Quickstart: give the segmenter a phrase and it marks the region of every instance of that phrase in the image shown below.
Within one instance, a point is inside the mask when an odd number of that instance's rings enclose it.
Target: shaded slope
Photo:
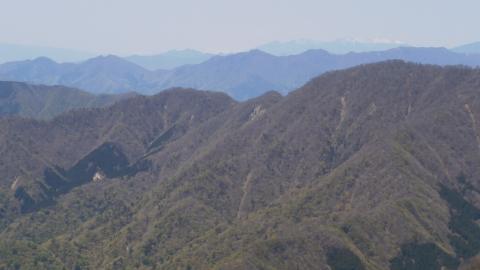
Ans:
[[[178,136],[233,104],[232,100],[225,95],[216,93],[200,92],[189,90],[171,90],[149,98],[141,96],[119,102],[109,108],[74,111],[60,116],[48,122],[39,122],[34,120],[13,118],[0,120],[2,148],[2,157],[1,168],[3,180],[0,184],[4,193],[16,198],[17,203],[13,200],[9,210],[14,214],[17,208],[24,212],[44,207],[59,195],[69,191],[73,187],[89,182],[98,178],[99,180],[134,174],[136,170],[145,170],[145,164],[139,161],[149,148],[149,144],[158,136],[173,126],[180,126],[184,129]]]

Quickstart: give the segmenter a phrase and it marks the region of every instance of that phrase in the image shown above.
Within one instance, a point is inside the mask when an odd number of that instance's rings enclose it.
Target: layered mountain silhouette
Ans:
[[[216,56],[200,64],[183,66],[172,70],[164,70],[150,71],[116,56],[109,56],[99,57],[77,64],[58,64],[45,58],[19,62],[14,62],[0,65],[0,79],[7,80],[22,81],[45,84],[58,84],[87,90],[96,93],[120,93],[134,91],[145,94],[153,94],[165,89],[176,87],[184,87],[205,90],[223,91],[238,100],[246,100],[272,90],[286,93],[302,85],[312,78],[329,71],[347,68],[357,65],[393,59],[397,59],[426,64],[479,66],[480,62],[480,56],[455,53],[443,48],[423,48],[403,47],[380,52],[352,53],[341,55],[334,55],[322,50],[313,50],[297,55],[277,57],[258,50],[224,56]]]
[[[359,41],[350,39],[341,39],[330,41],[319,41],[304,39],[294,40],[282,42],[278,41],[272,42],[259,46],[258,49],[274,55],[281,56],[300,54],[309,50],[320,49],[336,54],[343,54],[353,52],[367,52],[384,50],[396,48],[402,46],[408,46],[404,43],[386,40]]]
[[[0,77],[3,80],[20,81],[50,85],[63,85],[82,89],[86,89],[94,93],[122,93],[134,91],[136,89],[149,89],[148,80],[150,75],[148,71],[139,66],[115,56],[110,55],[93,58],[78,64],[70,63],[65,63],[59,64],[47,58],[43,57],[31,60],[16,62],[12,62],[0,65]]]
[[[143,67],[150,70],[167,69],[173,69],[185,65],[199,64],[213,57],[214,55],[194,50],[173,50],[161,54],[153,55],[133,55],[124,58],[127,60]]]
[[[238,102],[221,93],[179,89],[171,89],[150,97],[141,96],[121,101],[108,108],[67,112],[49,122],[9,117],[0,121],[0,229],[0,266],[42,269],[199,269],[454,269],[473,266],[480,251],[480,186],[479,182],[480,142],[478,123],[480,116],[480,70],[463,67],[445,67],[389,61],[324,74],[284,97],[274,91],[244,102]]]
[[[120,100],[134,96],[134,93],[130,93],[115,95],[95,95],[77,89],[60,86],[33,85],[19,82],[0,81],[0,116],[15,116],[30,117],[40,119],[50,119],[64,112],[74,109],[100,107],[105,107],[111,105]]]

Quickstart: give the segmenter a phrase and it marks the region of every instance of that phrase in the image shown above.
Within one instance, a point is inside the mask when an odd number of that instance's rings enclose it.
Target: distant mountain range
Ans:
[[[185,65],[199,64],[213,57],[213,54],[204,53],[194,50],[173,50],[161,54],[155,55],[135,55],[123,58],[145,68],[150,70],[167,69],[173,69]]]
[[[457,65],[480,66],[480,56],[469,56],[458,54],[442,48],[424,48],[402,47],[384,51],[360,53],[352,53],[341,55],[335,55],[322,50],[311,50],[298,55],[286,56],[274,56],[259,50],[225,56],[217,56],[201,64],[181,67],[170,72],[161,73],[160,79],[156,84],[160,88],[168,88],[176,86],[189,87],[200,89],[212,89],[226,92],[237,100],[245,100],[259,95],[270,90],[276,90],[284,94],[302,85],[312,78],[325,72],[335,70],[342,69],[362,64],[377,62],[386,60],[397,59],[418,63],[445,65]]]
[[[12,44],[0,44],[0,64],[3,63],[15,61],[31,60],[42,57],[45,57],[59,63],[80,62],[97,56],[97,54],[89,52],[85,52],[71,49],[56,48],[43,46],[35,46]],[[172,50],[164,53],[153,55],[135,55],[124,57],[127,60],[137,64],[149,70],[166,69],[172,69],[183,65],[200,63],[211,58],[214,54],[203,53],[195,50],[187,49],[185,50]]]
[[[213,57],[206,61],[199,64],[182,66],[171,70],[162,70],[150,71],[126,60],[115,56],[106,56],[98,57],[76,64],[59,64],[46,58],[24,61],[7,63],[0,66],[0,80],[6,80],[30,82],[51,85],[58,84],[83,89],[95,93],[121,93],[135,91],[144,94],[152,94],[168,88],[177,87],[189,87],[204,90],[208,89],[226,92],[237,100],[245,100],[262,94],[270,90],[286,93],[302,85],[312,78],[328,71],[342,69],[362,64],[377,62],[387,60],[398,59],[417,63],[443,65],[463,65],[475,67],[480,65],[480,55],[469,55],[453,52],[444,48],[427,48],[401,47],[383,51],[356,53],[351,53],[340,55],[331,54],[323,50],[311,50],[298,55],[284,56],[276,56],[257,50],[229,55]]]
[[[272,91],[245,102],[236,102],[223,93],[185,89],[172,89],[153,96],[139,96],[120,101],[110,107],[71,111],[48,121],[19,118],[0,118],[0,269],[104,269],[293,270],[297,269],[342,270],[454,270],[469,264],[471,259],[480,256],[480,129],[480,69],[411,64],[400,61],[388,61],[325,73],[284,97]],[[258,52],[252,52],[230,58],[236,62],[260,65],[260,71],[273,56]],[[416,56],[412,51],[395,50],[391,55]],[[311,51],[309,57],[317,55],[330,59],[326,52]],[[211,64],[224,58],[213,58]],[[480,269],[472,263],[471,268],[460,269]]]
[[[148,82],[152,80],[147,76],[154,75],[145,69],[119,57],[113,56],[100,56],[77,64],[71,63],[65,63],[59,64],[47,58],[43,57],[31,60],[16,62],[11,62],[0,65],[0,80],[19,81],[50,85],[62,85],[84,89],[96,94],[103,93],[109,94],[130,92],[138,89],[144,91],[151,88]]]
[[[401,47],[408,47],[411,45],[398,41],[393,41],[382,39],[367,41],[362,41],[351,39],[341,39],[330,41],[320,41],[305,39],[301,39],[282,42],[276,41],[264,44],[255,48],[276,56],[284,56],[300,54],[310,50],[322,49],[334,54],[344,54],[352,52],[364,52],[381,51]],[[0,64],[7,62],[27,60],[32,60],[36,58],[43,57],[49,58],[59,63],[72,62],[81,62],[99,55],[91,52],[87,52],[71,49],[56,48],[43,46],[36,46],[0,43]],[[199,64],[216,55],[191,49],[185,49],[183,50],[172,50],[162,53],[149,55],[141,54],[126,56],[122,58],[150,70],[164,69],[169,70],[185,65]],[[451,48],[451,50],[459,53],[476,54],[480,54],[480,41]]]
[[[382,40],[382,39],[370,41],[359,41],[348,39],[342,39],[331,41],[319,41],[304,39],[294,40],[282,42],[276,41],[259,46],[258,49],[277,56],[283,56],[300,54],[309,50],[318,49],[322,49],[334,54],[344,54],[352,52],[366,52],[381,51],[401,47],[414,47],[399,41]],[[474,54],[480,54],[480,42],[473,42],[475,43],[465,44],[451,48],[449,49],[457,53]]]
[[[87,59],[95,56],[95,54],[93,53],[69,49],[57,48],[42,46],[19,45],[17,44],[0,44],[0,63],[15,61],[34,59],[40,57],[47,57],[55,61],[60,62],[76,62],[83,61]]]
[[[453,51],[461,53],[470,54],[480,54],[480,42],[474,42],[476,43],[472,43],[456,47],[452,49]]]
[[[94,95],[77,89],[60,86],[30,85],[25,83],[17,82],[0,81],[0,116],[16,116],[29,117],[39,119],[50,119],[62,113],[72,109],[104,107],[111,105],[118,101],[134,96],[134,93],[117,95]]]
[[[322,49],[334,54],[343,54],[351,52],[365,52],[385,50],[400,47],[400,46],[404,47],[408,46],[407,44],[400,42],[387,41],[383,40],[367,42],[365,41],[358,41],[346,39],[341,39],[333,41],[324,41],[326,42],[304,39],[299,40],[295,40],[283,42],[275,41],[277,42],[272,42],[259,46],[258,49],[277,56],[283,56],[299,54],[309,50],[318,49]]]

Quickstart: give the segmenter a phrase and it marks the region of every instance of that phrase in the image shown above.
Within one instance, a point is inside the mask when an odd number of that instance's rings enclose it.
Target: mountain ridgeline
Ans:
[[[120,100],[134,96],[134,93],[129,93],[114,95],[95,95],[80,90],[62,86],[56,86],[34,85],[18,82],[0,81],[0,117],[13,116],[30,117],[38,119],[50,119],[64,112],[74,109],[104,107],[111,105]]]
[[[444,67],[389,61],[325,73],[284,97],[273,91],[241,103],[222,93],[174,88],[149,97],[139,96],[120,101],[109,107],[70,111],[47,121],[18,118],[0,118],[0,268],[11,269],[327,269],[403,270],[428,269],[475,269],[480,251],[480,170],[478,166],[480,159],[480,70],[463,67]]]
[[[204,53],[194,50],[173,50],[161,54],[155,55],[135,55],[124,58],[127,60],[143,67],[150,70],[155,70],[164,69],[162,70],[173,69],[181,66],[188,65],[199,64],[209,59],[215,55]]]
[[[205,90],[223,91],[237,100],[242,101],[259,96],[266,92],[274,90],[285,94],[301,86],[314,77],[329,71],[348,68],[357,65],[387,60],[398,59],[418,63],[442,65],[463,65],[475,67],[480,65],[480,55],[456,53],[443,48],[426,48],[402,47],[383,51],[355,53],[350,53],[339,55],[329,53],[323,50],[310,50],[297,55],[281,56],[274,56],[259,50],[222,56],[201,55],[194,53],[186,56],[188,65],[181,66],[170,70],[160,69],[154,71],[146,69],[125,59],[111,55],[93,58],[77,64],[69,63],[59,64],[46,58],[24,61],[6,63],[0,66],[0,80],[19,81],[50,85],[56,84],[79,88],[95,93],[121,93],[134,91],[143,94],[154,94],[166,89],[174,87],[184,87]],[[173,56],[162,55],[160,56],[126,58],[143,65],[167,65]]]

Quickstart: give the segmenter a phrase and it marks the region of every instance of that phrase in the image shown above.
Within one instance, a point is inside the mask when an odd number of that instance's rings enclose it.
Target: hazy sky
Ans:
[[[228,52],[244,50],[275,40],[283,41],[302,38],[320,40],[332,40],[340,38],[370,39],[377,38],[397,40],[416,45],[451,46],[459,44],[480,41],[480,0],[336,0],[332,1],[314,0],[133,0],[0,0],[0,43],[13,43],[71,48],[94,52],[123,54],[136,53],[154,53],[172,49],[192,48],[212,52]]]

